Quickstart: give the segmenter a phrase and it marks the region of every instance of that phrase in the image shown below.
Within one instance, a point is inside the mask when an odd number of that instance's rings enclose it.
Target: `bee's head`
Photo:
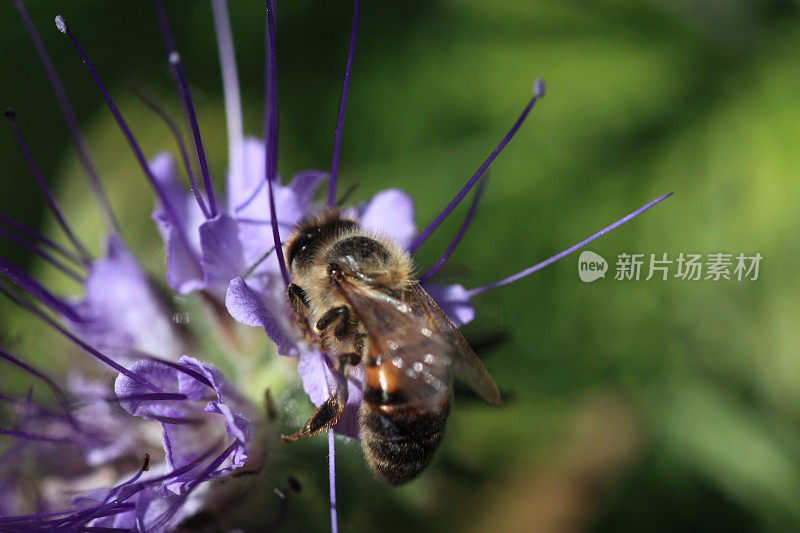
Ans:
[[[337,211],[332,211],[319,216],[305,219],[298,226],[287,243],[286,248],[286,257],[289,268],[294,271],[302,270],[314,264],[316,258],[323,245],[343,232],[359,227],[354,221],[343,219]]]
[[[326,262],[328,276],[332,284],[337,287],[339,282],[345,279],[351,284],[362,285],[389,291],[401,288],[414,280],[411,276],[412,267],[408,255],[404,253],[393,243],[384,238],[359,232],[349,232],[342,235],[327,247],[324,257],[319,258]]]

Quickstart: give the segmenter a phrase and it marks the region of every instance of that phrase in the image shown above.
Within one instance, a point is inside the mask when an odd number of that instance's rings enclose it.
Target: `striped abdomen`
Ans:
[[[425,399],[413,398],[399,387],[404,380],[400,371],[389,364],[377,366],[367,366],[364,384],[364,398],[360,408],[359,423],[362,446],[369,465],[377,476],[392,485],[400,485],[418,476],[430,462],[442,438],[450,407],[449,391],[438,393]]]

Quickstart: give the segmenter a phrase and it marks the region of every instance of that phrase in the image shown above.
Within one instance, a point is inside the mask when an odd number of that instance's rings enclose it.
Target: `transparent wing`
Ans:
[[[388,362],[397,368],[402,379],[407,381],[405,390],[423,400],[448,388],[451,371],[454,371],[471,386],[490,404],[499,406],[502,402],[496,387],[477,357],[455,327],[423,289],[417,283],[403,294],[401,301],[379,291],[349,283],[345,278],[339,285],[343,294],[368,332],[372,355],[382,363]]]
[[[502,400],[496,385],[477,356],[456,327],[426,291],[418,284],[414,284],[407,294],[412,295],[408,300],[414,299],[420,308],[416,313],[425,321],[431,323],[440,336],[449,340],[455,347],[452,365],[454,373],[476,391],[488,404],[496,406],[502,405]]]

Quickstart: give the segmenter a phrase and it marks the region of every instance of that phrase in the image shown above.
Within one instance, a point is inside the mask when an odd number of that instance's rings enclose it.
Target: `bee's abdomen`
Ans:
[[[440,406],[435,410],[420,410],[409,404],[375,405],[366,401],[362,403],[359,420],[361,433],[362,447],[371,469],[381,479],[392,485],[398,485],[408,482],[420,474],[430,463],[434,453],[442,439],[445,425],[449,413],[450,403],[448,394],[444,394]]]

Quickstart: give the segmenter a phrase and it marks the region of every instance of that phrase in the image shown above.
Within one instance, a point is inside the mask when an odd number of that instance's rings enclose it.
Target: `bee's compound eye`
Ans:
[[[297,237],[293,242],[288,251],[288,257],[287,257],[290,268],[297,255],[306,251],[311,245],[319,233],[319,229],[315,228]]]

